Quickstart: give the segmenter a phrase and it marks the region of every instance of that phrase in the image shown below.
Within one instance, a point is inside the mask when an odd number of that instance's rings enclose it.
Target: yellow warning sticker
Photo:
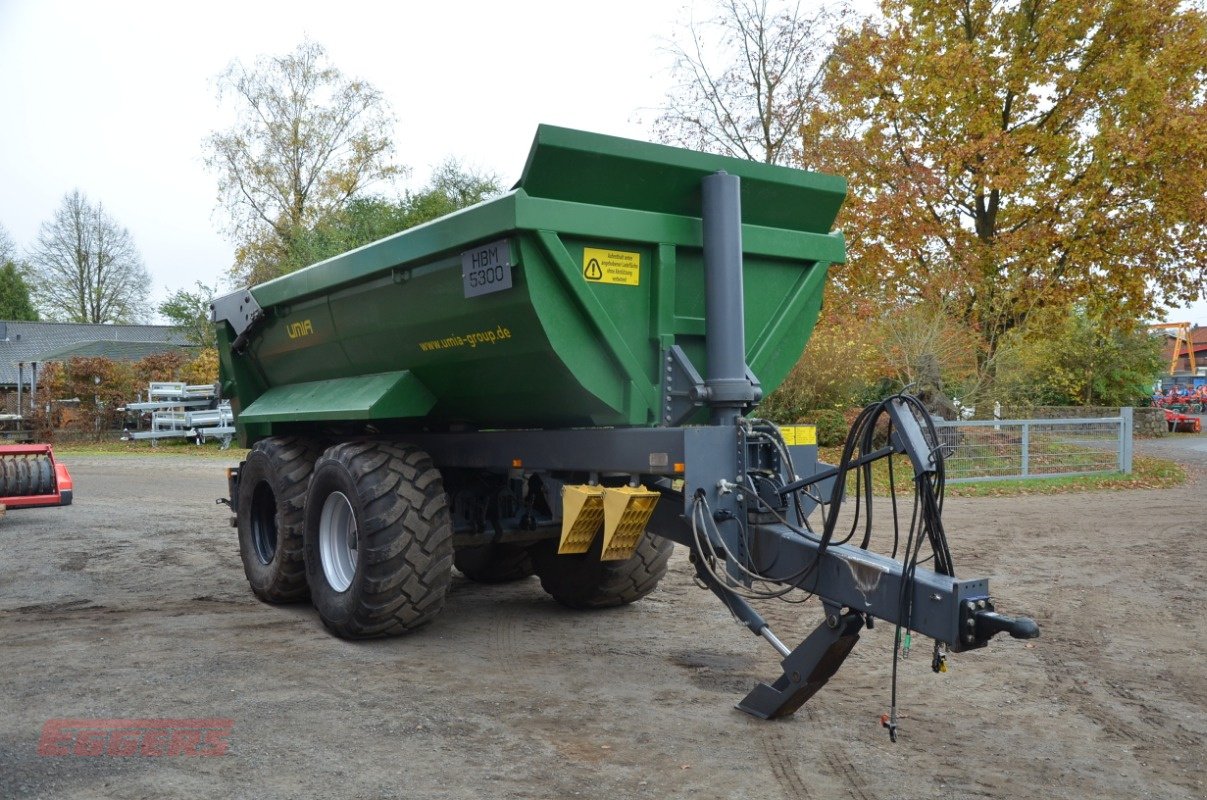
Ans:
[[[640,253],[592,248],[584,248],[582,267],[584,280],[591,282],[636,286],[640,284]]]
[[[786,444],[790,446],[799,445],[817,445],[816,427],[812,425],[793,425],[791,426],[782,426],[780,430]]]

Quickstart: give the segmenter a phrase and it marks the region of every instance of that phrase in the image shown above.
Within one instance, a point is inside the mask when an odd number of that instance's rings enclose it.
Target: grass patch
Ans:
[[[1136,455],[1133,459],[1133,473],[1108,472],[1096,474],[979,481],[966,483],[948,483],[946,488],[947,496],[964,497],[1041,495],[1108,490],[1170,488],[1185,483],[1187,476],[1183,467],[1172,460]],[[897,492],[913,495],[912,466],[905,456],[894,456],[893,470]],[[888,466],[886,458],[872,465],[873,492],[878,495],[887,495],[889,491]],[[834,464],[841,458],[841,448],[820,448],[819,459]],[[853,475],[848,480],[848,492],[853,492],[855,487]]]
[[[1087,440],[1080,444],[1052,441],[1050,437],[1033,436],[1028,461],[1029,471],[1034,476],[1075,472],[1089,472],[1109,470],[1117,464],[1117,439],[1103,440],[1096,443]],[[1023,464],[1020,440],[1016,437],[982,435],[978,441],[968,437],[960,445],[955,454],[947,460],[948,479],[1019,475]]]
[[[1114,472],[1090,475],[1069,476],[948,484],[947,493],[951,496],[964,497],[1054,494],[1093,491],[1131,489],[1157,489],[1170,488],[1184,484],[1188,476],[1183,467],[1174,461],[1144,456],[1133,456],[1133,472],[1129,474]]]
[[[233,446],[226,450],[222,450],[218,441],[208,441],[202,445],[197,445],[190,440],[176,439],[165,439],[152,446],[150,441],[129,441],[79,442],[71,443],[53,444],[56,459],[73,455],[164,456],[196,456],[235,461],[243,460],[249,451]]]
[[[1172,460],[1136,455],[1133,459],[1133,472],[1129,474],[1115,472],[1087,475],[1001,480],[947,484],[947,495],[957,497],[1010,496],[1053,494],[1109,490],[1169,488],[1184,484],[1188,476],[1182,466]],[[67,458],[73,455],[148,456],[199,456],[235,462],[245,459],[249,451],[238,447],[221,450],[218,442],[211,441],[199,446],[187,440],[162,440],[154,447],[147,441],[111,441],[95,443],[69,443],[53,445],[56,457]],[[912,467],[904,456],[894,456],[894,474],[897,491],[909,495],[913,492]],[[888,462],[883,459],[873,465],[873,488],[876,495],[888,495]],[[841,447],[820,447],[819,459],[835,464],[841,456]],[[848,491],[854,491],[854,475],[848,479]]]

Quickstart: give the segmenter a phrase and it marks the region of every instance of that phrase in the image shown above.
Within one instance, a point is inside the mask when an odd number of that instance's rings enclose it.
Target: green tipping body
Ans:
[[[843,237],[829,232],[846,191],[841,178],[541,125],[520,182],[507,194],[250,289],[265,318],[249,332],[247,349],[232,353],[233,329],[218,322],[221,378],[245,443],[278,432],[318,425],[369,424],[381,430],[409,427],[530,428],[658,425],[664,352],[677,343],[705,377],[704,275],[699,186],[702,177],[722,169],[742,179],[746,359],[766,394],[778,385],[799,357],[819,314],[827,267],[844,259]],[[461,268],[479,252],[491,250],[510,264],[511,287],[473,295]]]

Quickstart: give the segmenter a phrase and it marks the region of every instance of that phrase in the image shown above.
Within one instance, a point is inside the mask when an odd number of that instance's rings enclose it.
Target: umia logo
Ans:
[[[288,334],[291,339],[296,339],[314,334],[312,323],[310,319],[306,319],[301,321],[289,324],[286,329]]]

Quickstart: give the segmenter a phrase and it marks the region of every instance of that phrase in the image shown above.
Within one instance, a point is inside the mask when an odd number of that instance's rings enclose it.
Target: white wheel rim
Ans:
[[[325,500],[321,511],[319,529],[319,546],[323,572],[330,586],[338,592],[345,592],[352,583],[357,561],[357,530],[355,516],[349,499],[342,492],[332,492]]]

